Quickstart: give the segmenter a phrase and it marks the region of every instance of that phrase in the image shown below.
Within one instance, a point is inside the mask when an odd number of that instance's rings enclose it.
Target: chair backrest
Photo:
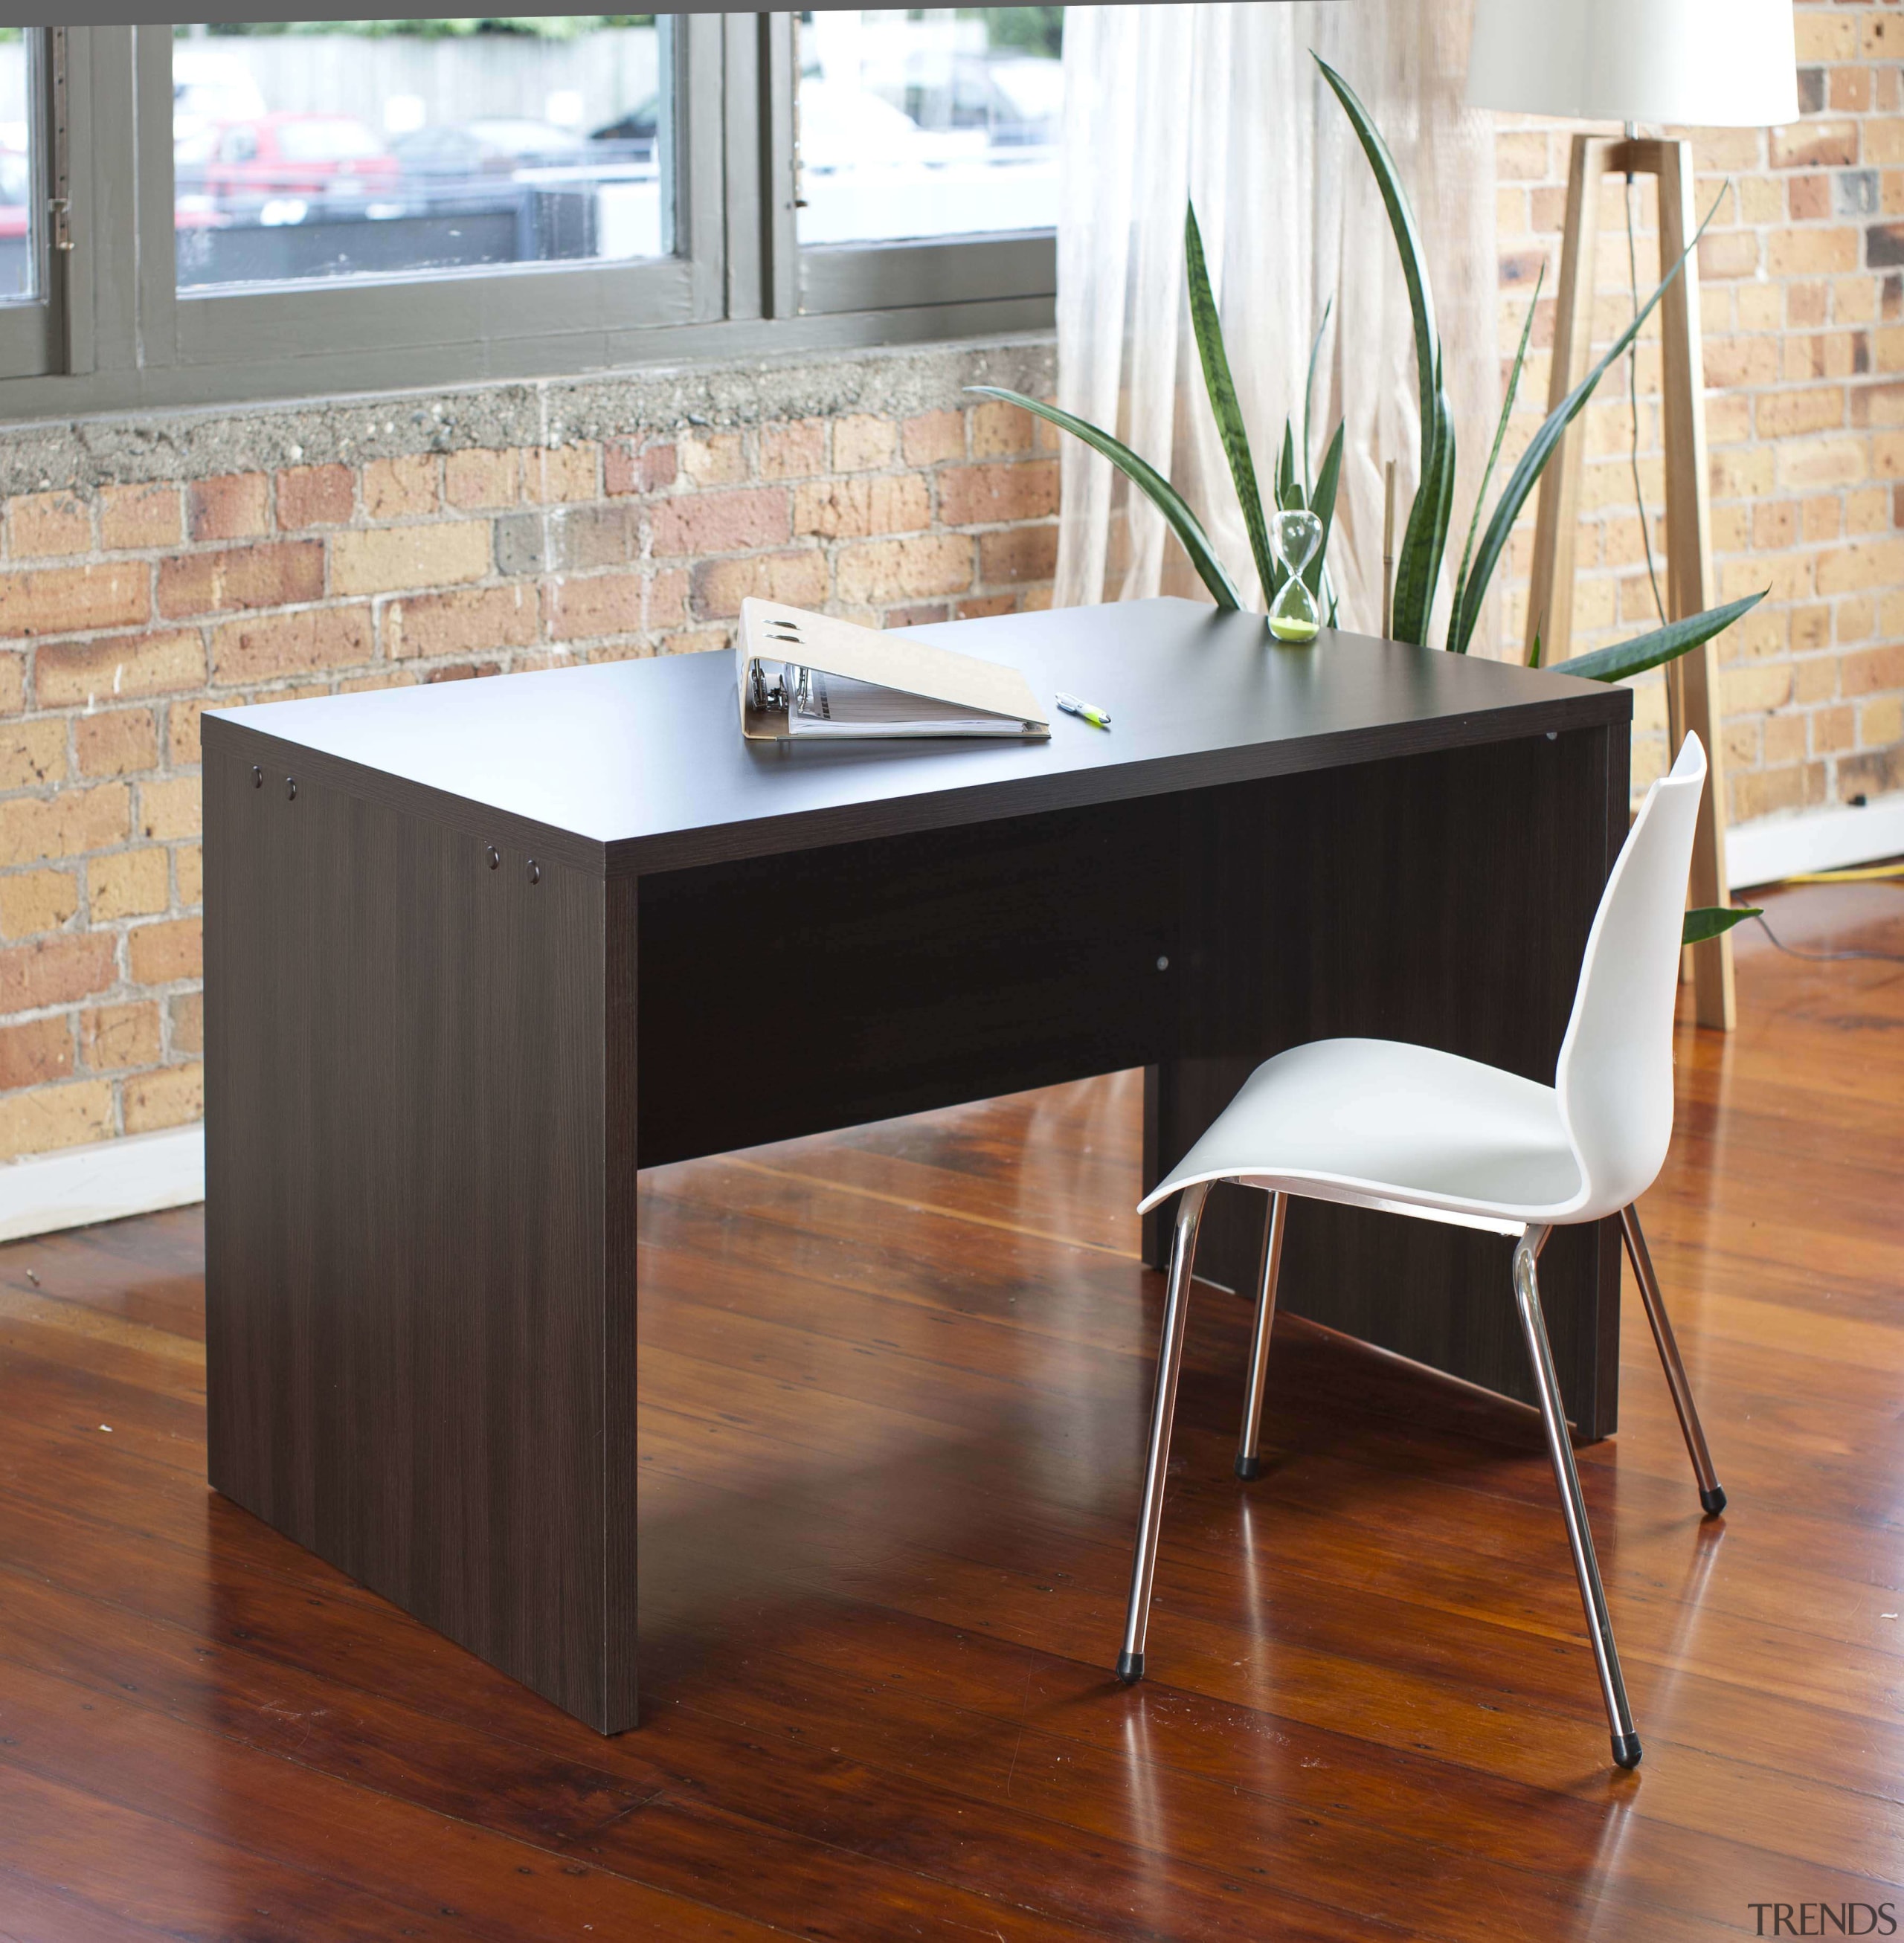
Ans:
[[[1708,766],[1698,738],[1687,734],[1670,773],[1652,785],[1611,873],[1589,936],[1572,1014],[1559,1057],[1556,1084],[1561,1110],[1583,1174],[1587,1203],[1577,1219],[1594,1219],[1626,1206],[1653,1183],[1669,1150],[1673,1119],[1672,1042],[1686,891],[1698,808]]]

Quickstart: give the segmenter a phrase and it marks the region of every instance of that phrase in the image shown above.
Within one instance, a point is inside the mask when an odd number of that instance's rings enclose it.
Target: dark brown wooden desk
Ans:
[[[920,631],[1024,668],[1040,692],[1070,688],[1110,708],[1109,735],[1059,714],[1049,745],[744,745],[728,655],[634,662],[244,709],[205,718],[209,1471],[217,1489],[603,1732],[635,1724],[637,1168],[1135,1065],[1146,1067],[1148,1177],[1174,1162],[1259,1060],[1304,1039],[1350,1032],[1416,1039],[1550,1079],[1596,897],[1627,825],[1627,692],[1343,634],[1279,648],[1254,618],[1161,600]],[[1281,1300],[1289,1308],[1491,1387],[1521,1395],[1524,1371],[1500,1239],[1307,1202],[1291,1223]],[[1562,1231],[1543,1261],[1543,1293],[1571,1412],[1592,1435],[1614,1423],[1619,1254],[1612,1228]],[[1229,1189],[1205,1220],[1203,1272],[1248,1287],[1261,1228],[1261,1198]]]

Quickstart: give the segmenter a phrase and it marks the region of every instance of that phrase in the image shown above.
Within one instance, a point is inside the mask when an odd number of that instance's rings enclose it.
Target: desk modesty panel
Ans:
[[[1620,688],[1354,635],[1325,633],[1304,649],[1276,644],[1259,615],[1162,599],[934,625],[909,631],[926,641],[1020,667],[1041,698],[1065,689],[1109,711],[1109,732],[1055,712],[1049,742],[867,744],[786,748],[745,743],[739,730],[731,652],[639,660],[238,708],[206,717],[208,747],[235,726],[302,759],[309,775],[368,789],[398,808],[541,843],[550,858],[618,876],[1279,775],[1518,736],[1629,721],[1631,700]]]
[[[603,1732],[636,1723],[637,1168],[1135,1065],[1147,1070],[1144,1185],[1175,1162],[1258,1061],[1301,1039],[1353,1032],[1414,1039],[1550,1079],[1593,909],[1626,825],[1628,692],[1347,635],[1282,648],[1257,618],[1165,600],[921,630],[1107,707],[1111,732],[1058,715],[1049,744],[745,744],[727,653],[247,707],[205,718],[208,1420],[213,1484],[306,1546]],[[1526,1383],[1498,1238],[1305,1203],[1284,1256],[1287,1307],[1509,1395]],[[1570,1414],[1592,1435],[1611,1429],[1616,1410],[1619,1242],[1608,1226],[1560,1232],[1543,1258],[1543,1292]],[[1236,1288],[1253,1278],[1263,1199],[1235,1189],[1211,1196],[1199,1269]]]

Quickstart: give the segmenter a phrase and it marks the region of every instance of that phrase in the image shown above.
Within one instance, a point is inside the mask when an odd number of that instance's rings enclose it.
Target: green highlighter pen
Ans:
[[[1057,706],[1062,711],[1079,717],[1100,729],[1107,730],[1110,728],[1110,718],[1108,713],[1074,696],[1060,692],[1055,695]]]

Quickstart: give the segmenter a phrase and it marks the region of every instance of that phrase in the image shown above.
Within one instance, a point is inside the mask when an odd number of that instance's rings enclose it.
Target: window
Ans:
[[[818,13],[803,16],[798,81],[799,240],[806,244],[972,236],[1052,229],[1057,220],[1058,138],[1063,103],[1062,9],[1043,8]]]
[[[174,219],[179,290],[367,275],[413,275],[530,263],[626,262],[668,257],[674,247],[673,20],[665,17],[609,25],[600,17],[551,17],[518,33],[421,32],[318,23],[287,29],[261,25],[180,28],[171,54]]]
[[[653,361],[1041,327],[1052,318],[1063,8],[572,17],[0,29],[0,402],[14,416],[453,385],[497,376],[577,373]]]

